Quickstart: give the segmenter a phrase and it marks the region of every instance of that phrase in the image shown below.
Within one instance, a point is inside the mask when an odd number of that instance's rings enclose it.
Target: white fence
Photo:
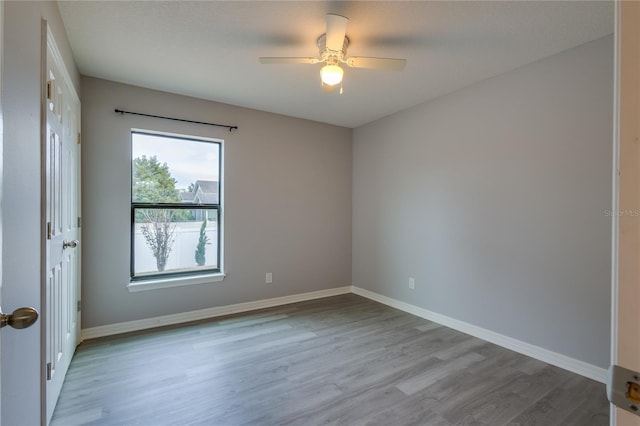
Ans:
[[[174,223],[175,227],[174,236],[174,242],[164,271],[190,269],[209,268],[213,268],[217,267],[217,222],[213,221],[208,221],[206,229],[206,235],[209,239],[210,243],[205,246],[206,251],[205,253],[206,261],[205,266],[199,267],[195,260],[195,253],[198,243],[200,232],[201,222],[178,222]],[[157,263],[152,251],[147,244],[141,230],[142,224],[135,224],[135,273],[157,272]]]

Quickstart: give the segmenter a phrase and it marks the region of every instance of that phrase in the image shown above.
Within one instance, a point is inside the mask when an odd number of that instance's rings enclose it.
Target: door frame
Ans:
[[[47,43],[49,27],[47,21],[42,18],[41,23],[40,82],[40,142],[41,150],[40,154],[41,162],[40,173],[41,189],[40,216],[40,318],[41,325],[40,342],[40,418],[41,425],[47,425],[46,420],[46,389],[46,338],[47,340],[46,306],[46,214],[45,210],[46,206],[45,157],[46,131],[46,108],[47,96],[46,92],[47,70]]]
[[[4,2],[0,1],[0,312],[2,312],[2,259],[3,227],[2,216],[3,172],[4,128],[2,94],[2,72],[4,61]],[[0,426],[2,423],[1,406],[2,408],[1,367],[2,364],[1,359],[1,337],[0,340]]]
[[[611,364],[618,365],[640,372],[640,315],[637,310],[640,298],[640,146],[638,142],[640,137],[640,2],[615,0],[614,67],[613,162],[613,189],[612,204],[614,213],[612,223],[611,319]],[[640,417],[611,405],[610,424],[640,425]]]

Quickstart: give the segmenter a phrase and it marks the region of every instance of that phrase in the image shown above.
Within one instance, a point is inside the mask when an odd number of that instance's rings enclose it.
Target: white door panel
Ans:
[[[45,111],[46,115],[46,141],[44,161],[45,183],[46,259],[46,264],[44,320],[45,324],[46,406],[46,421],[50,421],[71,359],[78,343],[79,329],[78,313],[79,261],[79,164],[78,145],[80,105],[68,82],[62,63],[49,33],[46,70],[47,83]]]

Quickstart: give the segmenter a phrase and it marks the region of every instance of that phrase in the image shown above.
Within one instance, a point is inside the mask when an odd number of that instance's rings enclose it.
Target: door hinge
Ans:
[[[49,99],[49,101],[52,97],[52,82],[53,81],[49,80],[47,82],[47,89],[46,87],[47,93],[47,99]]]
[[[81,134],[82,133],[78,132],[77,143],[79,146],[81,143]]]
[[[81,300],[78,300],[77,303],[77,312],[80,312],[81,310]]]
[[[82,220],[81,222],[81,217],[78,217],[77,220],[77,227],[80,228],[81,226]]]
[[[52,235],[51,232],[51,222],[47,222],[47,239],[50,240]]]
[[[48,381],[52,379],[52,363],[50,362],[49,361],[46,365],[46,378]]]

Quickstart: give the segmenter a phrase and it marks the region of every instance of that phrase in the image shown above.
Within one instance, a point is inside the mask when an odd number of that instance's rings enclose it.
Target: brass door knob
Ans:
[[[22,307],[14,310],[12,314],[4,314],[0,312],[0,328],[4,327],[8,325],[16,329],[20,329],[27,328],[34,324],[37,321],[39,314],[37,310],[33,308],[27,307]]]

